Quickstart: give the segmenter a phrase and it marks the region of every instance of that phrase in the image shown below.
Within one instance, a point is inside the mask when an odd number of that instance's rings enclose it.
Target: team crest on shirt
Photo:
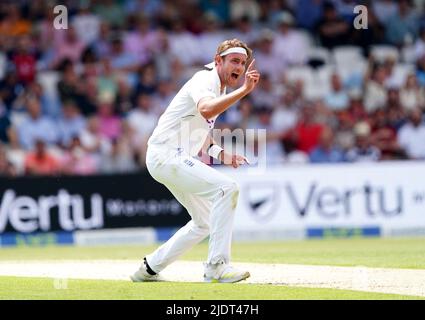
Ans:
[[[215,120],[213,119],[206,119],[207,124],[208,122],[209,129],[213,129],[214,127]]]

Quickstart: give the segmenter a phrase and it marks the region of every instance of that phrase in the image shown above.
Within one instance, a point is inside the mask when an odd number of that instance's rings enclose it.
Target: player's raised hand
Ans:
[[[251,92],[255,87],[259,81],[260,77],[260,73],[254,68],[255,60],[254,58],[248,67],[247,70],[245,74],[245,81],[243,87],[249,92]]]

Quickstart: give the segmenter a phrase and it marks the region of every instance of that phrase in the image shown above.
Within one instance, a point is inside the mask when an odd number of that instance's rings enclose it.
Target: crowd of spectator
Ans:
[[[56,175],[83,175],[101,173],[132,172],[143,168],[147,141],[159,117],[181,86],[203,65],[212,61],[218,44],[226,39],[237,38],[246,42],[254,50],[257,66],[262,75],[258,88],[219,118],[216,128],[267,129],[267,164],[272,165],[291,163],[325,163],[419,159],[425,160],[425,0],[378,0],[370,1],[348,0],[119,0],[68,0],[58,1],[3,0],[0,9],[0,176],[15,176],[27,174]],[[358,3],[367,6],[367,29],[356,29],[352,23],[356,15],[353,9]],[[68,29],[56,29],[54,8],[58,3],[67,7]],[[339,59],[342,51],[358,54]],[[379,55],[379,46],[389,54]]]

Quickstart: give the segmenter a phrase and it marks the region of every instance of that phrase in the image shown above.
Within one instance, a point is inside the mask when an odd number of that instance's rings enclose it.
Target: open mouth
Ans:
[[[237,80],[239,76],[237,73],[232,73],[231,76],[233,79]]]

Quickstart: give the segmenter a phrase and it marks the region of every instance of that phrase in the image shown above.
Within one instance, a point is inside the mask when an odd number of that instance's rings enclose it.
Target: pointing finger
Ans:
[[[248,70],[248,72],[252,70],[255,62],[255,59],[253,59],[248,67],[247,72]]]

